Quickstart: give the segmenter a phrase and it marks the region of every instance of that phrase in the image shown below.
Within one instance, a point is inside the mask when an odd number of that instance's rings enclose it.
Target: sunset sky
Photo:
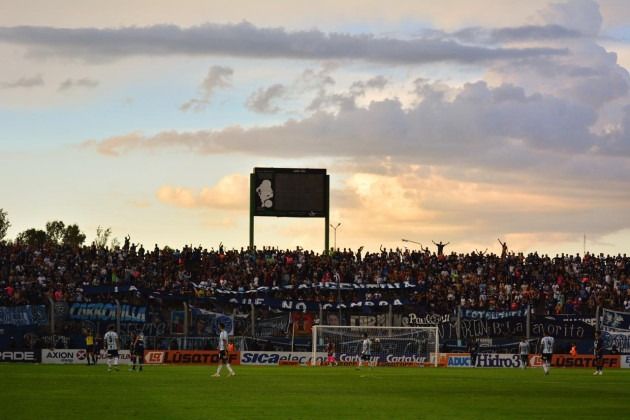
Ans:
[[[517,252],[582,253],[584,234],[590,251],[616,254],[630,251],[630,12],[627,0],[511,0],[317,1],[97,0],[0,0],[0,206],[10,214],[9,238],[30,227],[42,228],[49,219],[78,224],[91,242],[98,226],[110,227],[120,240],[127,234],[146,245],[247,246],[248,236],[248,177],[255,166],[326,168],[331,176],[331,222],[341,224],[336,237],[338,247],[403,247],[402,237],[431,245],[431,240],[451,242],[446,251],[468,252],[477,249],[499,252],[498,236]],[[322,251],[324,220],[256,218],[256,245],[299,246]]]

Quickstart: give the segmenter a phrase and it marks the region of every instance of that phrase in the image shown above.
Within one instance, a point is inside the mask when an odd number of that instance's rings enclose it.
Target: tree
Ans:
[[[43,230],[31,228],[19,234],[16,239],[17,242],[29,245],[35,247],[41,247],[48,241],[48,237],[47,233]]]
[[[4,209],[0,208],[0,243],[4,238],[8,230],[8,229],[11,225],[8,219],[8,214]]]
[[[83,244],[87,236],[81,232],[77,224],[71,224],[73,225],[68,225],[65,229],[63,233],[63,244],[68,246],[77,247]]]
[[[96,236],[94,243],[95,245],[100,248],[105,248],[107,245],[112,232],[111,228],[104,229],[103,227],[99,226],[97,227]]]
[[[64,222],[60,221],[51,221],[46,223],[46,231],[49,241],[53,242],[56,244],[60,244],[64,237],[65,230],[65,226]]]
[[[120,240],[116,237],[112,239],[110,245],[112,249],[116,249],[120,247]]]

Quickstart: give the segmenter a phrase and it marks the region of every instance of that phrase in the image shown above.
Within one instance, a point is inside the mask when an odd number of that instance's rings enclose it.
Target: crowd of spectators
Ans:
[[[378,252],[342,249],[326,254],[321,254],[299,248],[292,250],[266,248],[250,250],[244,248],[227,250],[221,245],[216,249],[187,246],[180,250],[155,247],[151,250],[131,243],[128,237],[122,247],[110,248],[93,246],[75,247],[49,244],[36,248],[17,243],[0,243],[0,306],[43,304],[49,300],[75,302],[106,299],[112,296],[85,295],[86,287],[133,285],[138,291],[131,297],[139,302],[148,298],[147,291],[193,299],[213,296],[218,290],[245,291],[262,287],[293,285],[292,289],[274,290],[275,297],[316,302],[337,302],[339,293],[323,288],[298,286],[340,282],[363,284],[409,282],[419,286],[412,289],[372,289],[367,296],[356,290],[343,291],[340,298],[346,303],[366,298],[404,298],[434,313],[451,313],[457,307],[487,310],[516,310],[530,304],[539,314],[571,313],[593,314],[597,306],[630,311],[630,259],[625,255],[549,255],[509,253],[505,244],[501,255],[474,252],[466,254],[433,253],[428,250],[382,249]]]

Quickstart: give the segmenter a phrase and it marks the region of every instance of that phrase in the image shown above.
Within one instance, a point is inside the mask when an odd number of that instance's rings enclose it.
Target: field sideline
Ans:
[[[142,373],[128,372],[126,366],[117,372],[108,373],[104,364],[96,367],[12,364],[0,364],[0,418],[5,419],[99,419],[136,418],[156,419],[263,418],[294,419],[310,418],[417,419],[469,418],[474,419],[535,419],[630,418],[630,370],[606,370],[603,376],[593,377],[591,369],[555,369],[546,378],[540,369],[487,369],[379,368],[357,371],[353,368],[261,367],[236,366],[237,377],[212,378],[213,367],[149,366]]]

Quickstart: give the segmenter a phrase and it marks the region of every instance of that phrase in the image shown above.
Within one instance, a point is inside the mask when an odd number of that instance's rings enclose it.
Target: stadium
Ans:
[[[0,8],[0,53],[9,63],[0,75],[0,356],[0,419],[199,419],[228,417],[238,419],[536,419],[629,418],[627,396],[630,385],[630,157],[630,14],[624,5],[611,0],[390,2],[235,1],[231,3],[153,0],[100,4],[70,0],[47,3],[27,0]]]

